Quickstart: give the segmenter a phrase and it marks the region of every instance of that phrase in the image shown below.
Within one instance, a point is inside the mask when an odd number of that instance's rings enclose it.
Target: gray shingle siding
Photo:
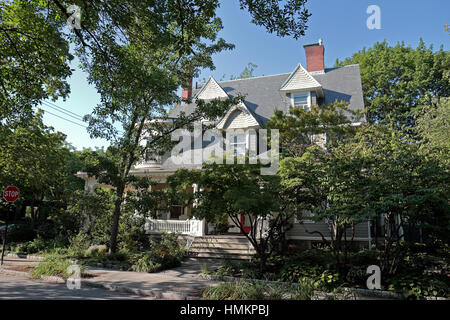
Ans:
[[[289,73],[270,76],[265,76],[239,80],[235,80],[218,82],[225,92],[232,97],[239,95],[245,96],[245,103],[249,109],[255,116],[260,123],[265,124],[273,114],[275,110],[288,111],[288,103],[283,101],[279,91],[282,85],[291,74]],[[336,100],[349,102],[349,108],[353,110],[364,109],[363,95],[361,81],[359,65],[350,65],[345,67],[326,69],[324,74],[316,74],[312,76],[323,86],[324,98],[319,100],[318,103],[328,105]],[[176,117],[182,112],[189,114],[195,107],[195,103],[188,104],[182,103],[174,109],[170,116]],[[193,96],[201,89],[194,89]]]

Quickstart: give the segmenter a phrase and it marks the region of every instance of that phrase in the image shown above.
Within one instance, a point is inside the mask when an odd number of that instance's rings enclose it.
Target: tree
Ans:
[[[388,126],[378,125],[365,125],[359,129],[355,136],[347,138],[337,145],[324,151],[315,147],[308,147],[301,157],[286,158],[280,162],[280,173],[282,177],[282,184],[288,184],[298,190],[294,199],[300,209],[311,211],[314,215],[313,220],[324,221],[328,224],[330,241],[337,264],[343,268],[348,247],[347,243],[354,238],[354,224],[372,219],[376,222],[377,217],[383,217],[383,233],[384,241],[384,259],[381,263],[382,270],[393,275],[402,252],[395,249],[395,244],[405,239],[416,228],[421,228],[430,234],[445,241],[449,226],[450,210],[448,203],[448,185],[449,175],[433,160],[428,159],[419,152],[419,146],[412,139]],[[345,253],[343,262],[340,258],[341,252]],[[320,234],[325,241],[325,234]]]
[[[54,132],[52,127],[44,126],[42,119],[43,111],[38,111],[36,115],[24,126],[15,123],[13,127],[0,126],[0,166],[1,170],[0,183],[3,187],[10,185],[15,185],[21,190],[21,199],[17,204],[21,205],[28,201],[32,208],[32,216],[34,216],[34,207],[45,199],[50,200],[63,198],[63,194],[67,192],[65,188],[77,189],[83,186],[73,176],[76,169],[67,167],[65,162],[73,157],[65,140],[65,135],[59,132]],[[71,187],[66,183],[71,180]]]
[[[225,217],[230,218],[233,223],[245,235],[256,251],[259,262],[259,271],[264,272],[267,259],[276,248],[274,241],[282,216],[278,203],[279,180],[277,176],[260,175],[261,165],[255,164],[213,164],[205,164],[202,170],[191,170],[181,169],[168,178],[169,185],[177,192],[194,183],[198,184],[200,190],[191,196],[190,202],[196,202],[191,214],[200,219],[205,219],[210,222],[220,221]],[[252,223],[249,233],[245,231],[241,221],[241,216]]]
[[[311,15],[305,7],[307,0],[288,0],[282,8],[279,0],[240,0],[241,9],[247,9],[253,18],[251,21],[257,25],[264,26],[269,33],[275,33],[279,36],[292,36],[295,40],[305,35],[308,19]]]
[[[89,123],[89,131],[92,137],[103,137],[113,142],[110,154],[116,162],[108,167],[113,171],[99,170],[90,174],[97,173],[100,181],[114,185],[116,192],[114,215],[111,231],[110,251],[115,252],[117,245],[117,235],[121,208],[131,167],[146,153],[161,153],[170,142],[168,138],[170,133],[178,128],[185,127],[194,121],[202,119],[215,119],[237,101],[231,99],[225,102],[215,101],[200,104],[192,114],[184,115],[168,124],[167,108],[179,101],[176,91],[179,86],[186,86],[189,80],[201,68],[213,68],[212,54],[234,47],[221,39],[217,39],[217,33],[223,27],[215,12],[219,4],[217,0],[168,0],[149,3],[132,1],[63,1],[53,0],[48,2],[34,1],[17,1],[18,10],[26,10],[22,18],[29,14],[43,24],[41,30],[47,30],[46,20],[53,27],[47,35],[51,38],[44,44],[61,43],[63,48],[68,48],[69,41],[74,44],[75,52],[81,60],[82,69],[88,73],[88,79],[96,88],[101,96],[101,102],[86,119]],[[281,36],[293,36],[297,38],[305,32],[308,15],[307,10],[299,11],[305,5],[306,0],[290,0],[282,9],[276,1],[265,7],[262,2],[242,0],[241,7],[247,9],[253,17],[253,22],[265,26],[269,32],[276,32]],[[81,28],[64,33],[66,21],[71,15],[66,9],[73,4],[78,5],[82,11]],[[15,25],[15,32],[19,36],[9,44],[20,47],[28,26]],[[65,75],[58,71],[61,66],[56,63],[55,69],[50,67],[47,74],[60,85]],[[3,88],[7,97],[24,82],[19,82],[10,88]],[[10,55],[13,61],[21,60],[21,52],[14,50]],[[40,64],[54,62],[51,57],[41,56]],[[145,146],[141,145],[143,137],[148,135],[153,139]],[[14,6],[7,2],[3,4],[5,11],[14,10]],[[47,97],[42,93],[34,98],[34,104]],[[23,110],[24,104],[16,104],[19,113]],[[64,63],[64,51],[57,57]],[[22,62],[18,69],[26,67]],[[37,85],[46,85],[44,80]],[[41,43],[47,40],[38,38]],[[12,14],[8,19],[13,20]]]
[[[336,66],[342,66],[352,64],[359,64],[361,69],[361,75],[367,119],[371,123],[386,123],[393,121],[398,129],[402,128],[407,129],[415,125],[415,117],[424,105],[435,106],[442,97],[448,97],[450,93],[450,81],[449,76],[450,54],[441,47],[438,51],[434,52],[432,47],[427,48],[421,39],[417,48],[413,49],[402,42],[393,47],[386,42],[376,43],[372,48],[364,49],[341,61],[336,60]]]
[[[418,135],[418,139],[420,140],[422,150],[429,156],[438,159],[442,164],[448,168],[450,164],[450,133],[449,129],[450,125],[450,99],[443,99],[437,106],[436,108],[431,107],[427,107],[417,116],[416,123],[416,131]]]
[[[326,135],[326,142],[331,145],[337,142],[345,135],[351,134],[354,130],[354,127],[348,125],[353,121],[357,121],[361,114],[348,108],[348,103],[337,101],[328,105],[312,105],[309,112],[300,107],[291,107],[288,115],[280,110],[276,110],[266,125],[267,129],[278,129],[280,133],[280,143],[283,156],[301,156],[307,147],[313,145],[317,142],[316,137],[320,135]],[[346,112],[350,117],[345,114]]]
[[[41,1],[21,1],[0,1],[0,120],[4,124],[31,119],[33,114],[32,108],[42,100],[50,98],[54,100],[60,97],[66,98],[70,91],[69,86],[66,80],[71,74],[71,70],[69,64],[73,57],[69,52],[69,44],[64,37],[59,11],[55,11],[53,7]]]
[[[253,71],[257,68],[257,65],[251,62],[249,62],[242,72],[240,74],[238,77],[231,76],[230,79],[230,80],[239,79],[246,79],[254,77]]]

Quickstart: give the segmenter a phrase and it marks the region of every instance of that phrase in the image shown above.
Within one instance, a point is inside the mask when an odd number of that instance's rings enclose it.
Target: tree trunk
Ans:
[[[117,190],[116,194],[117,198],[115,202],[113,221],[111,228],[110,244],[109,253],[113,253],[117,251],[117,240],[119,223],[121,214],[121,210],[122,200],[124,192],[124,187],[122,184]]]

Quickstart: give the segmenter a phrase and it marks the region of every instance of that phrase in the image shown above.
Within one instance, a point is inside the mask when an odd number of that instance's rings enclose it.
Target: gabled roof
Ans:
[[[289,107],[280,94],[280,88],[285,84],[292,73],[281,74],[255,77],[253,78],[222,81],[218,83],[223,90],[230,97],[235,97],[239,95],[245,96],[245,105],[262,125],[272,116],[275,110],[280,110],[285,112],[289,112]],[[322,87],[324,95],[318,103],[328,105],[336,100],[349,102],[349,108],[353,110],[360,109],[364,109],[363,95],[359,65],[349,65],[344,67],[325,69],[324,74],[313,74],[311,75]],[[171,112],[171,117],[178,117],[180,113],[190,114],[196,106],[195,101],[190,103],[182,102]],[[193,93],[195,97],[201,89],[194,89]]]
[[[250,128],[261,127],[261,125],[255,116],[245,104],[244,102],[240,102],[239,104],[234,106],[229,109],[225,115],[219,122],[216,127],[219,129],[223,129],[234,128],[228,126],[235,121],[239,122],[240,126],[235,128]]]
[[[311,75],[305,70],[300,63],[296,68],[290,75],[282,85],[280,89],[281,92],[285,92],[299,90],[317,90],[321,91],[322,87],[320,83]],[[318,95],[321,96],[321,94]]]
[[[198,91],[194,97],[195,99],[208,100],[214,99],[217,98],[228,98],[228,96],[226,93],[213,77],[210,77],[203,87]]]

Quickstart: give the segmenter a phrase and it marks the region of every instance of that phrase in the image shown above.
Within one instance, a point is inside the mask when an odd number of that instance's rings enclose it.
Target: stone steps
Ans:
[[[250,259],[255,253],[253,248],[249,243],[246,237],[241,235],[216,235],[210,236],[196,237],[192,244],[191,244],[189,252],[190,256],[198,258],[206,258],[235,259],[246,260]]]

